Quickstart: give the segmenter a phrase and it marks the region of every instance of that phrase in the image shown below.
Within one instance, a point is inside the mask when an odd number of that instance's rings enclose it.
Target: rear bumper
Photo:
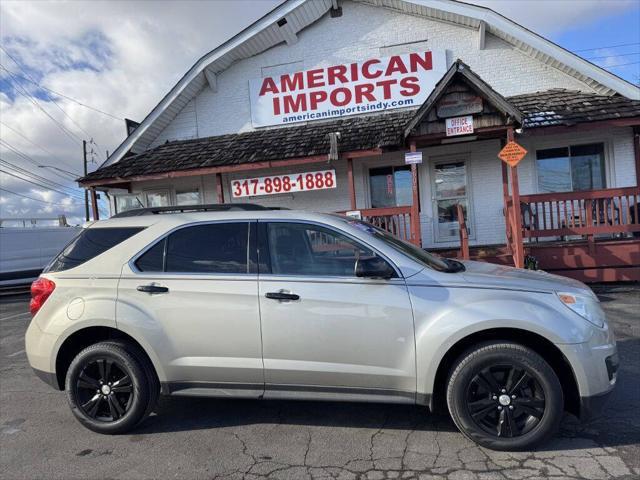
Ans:
[[[61,390],[58,383],[56,373],[47,372],[33,368],[34,373],[43,381],[53,388],[57,390]]]

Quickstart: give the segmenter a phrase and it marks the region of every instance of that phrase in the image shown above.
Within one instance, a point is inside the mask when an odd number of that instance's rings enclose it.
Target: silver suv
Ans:
[[[56,388],[66,390],[72,412],[83,425],[96,432],[113,434],[131,430],[153,411],[159,394],[264,399],[336,400],[417,404],[434,410],[447,408],[460,431],[475,442],[493,449],[526,449],[552,436],[565,409],[584,418],[599,408],[615,385],[618,362],[614,337],[596,297],[585,284],[553,275],[489,264],[440,258],[361,221],[343,216],[245,206],[192,207],[192,211],[172,213],[146,209],[89,225],[58,255],[32,287],[31,310],[34,316],[26,334],[26,352],[36,374]]]

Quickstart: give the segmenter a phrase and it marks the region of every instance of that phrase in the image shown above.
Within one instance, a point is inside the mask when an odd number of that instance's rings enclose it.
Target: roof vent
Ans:
[[[282,27],[287,24],[287,21],[284,17],[277,21],[277,23],[278,27]]]

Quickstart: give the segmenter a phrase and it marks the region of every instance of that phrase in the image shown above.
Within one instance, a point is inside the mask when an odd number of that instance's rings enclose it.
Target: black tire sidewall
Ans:
[[[537,353],[521,345],[503,343],[483,346],[463,356],[451,375],[447,392],[447,401],[452,418],[462,433],[475,442],[488,448],[500,450],[517,450],[530,449],[544,441],[554,434],[561,420],[563,412],[563,392],[558,378],[554,371]],[[505,363],[523,367],[538,381],[543,390],[545,398],[545,411],[541,420],[531,431],[519,437],[503,438],[492,436],[479,427],[471,417],[466,404],[467,387],[478,371],[490,366]]]
[[[144,370],[138,359],[119,346],[112,343],[99,343],[86,348],[77,355],[72,362],[67,372],[65,386],[68,401],[73,414],[86,428],[99,433],[110,434],[124,433],[132,428],[143,419],[147,410],[150,398],[148,381]],[[110,359],[116,361],[126,372],[130,376],[133,386],[133,397],[132,404],[124,416],[114,422],[106,422],[90,418],[80,407],[76,394],[76,384],[78,376],[87,364],[97,359]]]

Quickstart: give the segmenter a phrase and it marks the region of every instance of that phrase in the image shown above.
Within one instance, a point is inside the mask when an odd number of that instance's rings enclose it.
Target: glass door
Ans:
[[[463,209],[466,223],[471,236],[471,226],[469,218],[468,187],[466,161],[454,161],[456,162],[435,163],[433,178],[434,205],[436,222],[436,241],[440,242],[457,240],[459,236],[459,225],[457,220],[456,205],[461,204]]]

